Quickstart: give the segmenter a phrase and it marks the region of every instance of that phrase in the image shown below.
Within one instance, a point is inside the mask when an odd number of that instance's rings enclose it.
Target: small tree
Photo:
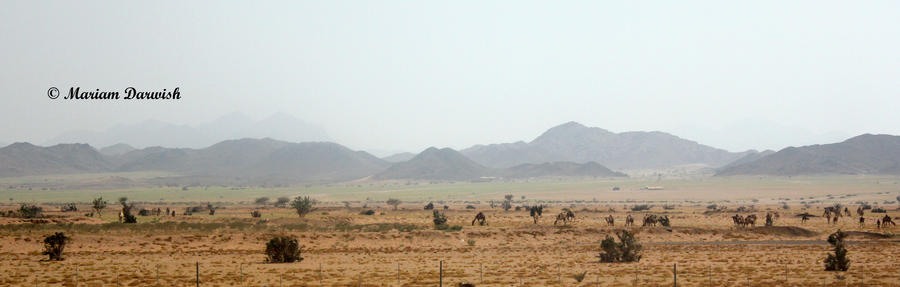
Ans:
[[[428,204],[424,206],[424,210],[433,210],[434,208],[434,204],[431,202],[428,203]]]
[[[386,201],[386,203],[389,205],[393,206],[393,209],[396,210],[398,209],[398,205],[402,203],[403,202],[398,199],[391,198]]]
[[[503,211],[509,211],[512,207],[512,205],[510,201],[509,200],[505,200],[501,205],[501,208],[505,210]]]
[[[303,217],[314,209],[314,205],[318,203],[313,199],[309,198],[309,196],[297,196],[291,203],[291,207],[295,209],[297,213],[300,217]]]
[[[132,211],[134,207],[134,203],[128,203],[126,197],[122,197],[118,200],[122,206],[122,210],[123,222],[126,223],[137,223],[136,217],[132,214]]]
[[[276,236],[269,241],[266,245],[266,262],[273,263],[289,263],[302,261],[301,252],[297,239],[293,237],[281,236]]]
[[[217,208],[212,205],[211,203],[207,203],[207,208],[209,212],[209,215],[214,215]]]
[[[42,215],[43,210],[42,208],[35,205],[33,205],[21,204],[20,207],[19,211],[19,215],[23,218],[36,218],[43,217],[43,213]]]
[[[825,271],[847,271],[850,265],[850,261],[847,257],[847,251],[844,245],[844,239],[846,238],[847,234],[839,230],[828,237],[828,243],[833,246],[834,254],[828,254],[825,260]]]
[[[57,261],[64,260],[62,256],[65,246],[70,239],[70,238],[65,236],[63,232],[58,232],[54,234],[45,237],[44,242],[44,250],[42,254],[49,256],[49,260],[53,261]]]
[[[614,238],[608,235],[606,237],[601,243],[601,247],[602,251],[598,257],[600,258],[601,262],[638,262],[641,258],[641,251],[642,247],[634,237],[634,234],[625,230],[615,232],[620,242],[616,243]]]
[[[267,197],[258,197],[260,198],[256,198],[254,202],[259,205],[264,205],[268,204],[269,198]]]
[[[99,216],[103,215],[101,214],[102,210],[106,208],[107,204],[107,202],[101,197],[97,197],[99,198],[95,198],[92,202],[92,207],[96,212]]]
[[[289,202],[291,201],[290,198],[286,197],[278,197],[275,202],[274,205],[276,207],[286,207]]]
[[[505,200],[507,201],[511,201],[513,199],[513,195],[511,194],[508,194],[504,195]]]

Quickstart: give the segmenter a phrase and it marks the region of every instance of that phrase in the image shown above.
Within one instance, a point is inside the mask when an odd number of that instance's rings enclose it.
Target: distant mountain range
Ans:
[[[98,148],[123,143],[136,147],[145,147],[160,146],[180,148],[203,148],[225,140],[244,138],[272,138],[291,142],[330,141],[331,139],[321,127],[311,124],[282,113],[277,113],[257,122],[243,114],[235,112],[221,117],[211,122],[193,126],[172,124],[160,121],[152,120],[130,125],[118,125],[103,131],[75,131],[64,133],[49,140],[44,144],[51,145],[62,143],[87,143]]]
[[[900,174],[900,136],[864,134],[838,143],[787,148],[752,159],[746,159],[741,162],[724,167],[717,172],[718,176],[735,175],[789,175],[832,174]]]
[[[394,163],[407,161],[415,157],[417,155],[416,154],[408,152],[404,152],[402,153],[397,153],[386,157],[380,158],[383,160]]]
[[[612,171],[605,167],[594,162],[582,164],[567,162],[558,162],[538,164],[525,164],[503,169],[496,169],[483,166],[471,160],[458,151],[448,148],[439,149],[432,147],[423,151],[408,161],[397,163],[386,170],[374,176],[375,179],[409,179],[432,180],[464,181],[485,178],[523,178],[546,177],[625,177],[625,174]]]
[[[497,168],[504,168],[527,163],[566,162],[582,163],[595,162],[614,169],[635,169],[658,168],[700,163],[718,167],[745,156],[748,152],[734,153],[703,145],[662,132],[632,132],[614,133],[600,128],[588,127],[575,122],[570,122],[549,129],[531,142],[521,142],[475,146],[462,150],[463,154],[482,165]]]
[[[417,154],[407,153],[396,154],[382,159],[362,151],[355,151],[333,142],[306,142],[296,143],[266,138],[254,139],[225,140],[201,149],[153,147],[139,149],[127,144],[113,144],[98,150],[87,144],[62,144],[45,147],[24,143],[16,143],[0,148],[0,177],[82,173],[148,171],[170,171],[174,176],[155,179],[159,183],[202,184],[277,184],[328,183],[363,179],[380,180],[410,179],[416,180],[464,181],[492,178],[569,177],[619,177],[627,175],[613,170],[634,169],[649,169],[701,164],[718,168],[716,175],[888,174],[900,174],[900,137],[888,135],[861,135],[839,143],[786,148],[777,152],[772,151],[732,153],[660,132],[633,132],[615,133],[570,122],[550,129],[531,142],[522,142],[476,146],[460,151],[447,148],[429,148]]]

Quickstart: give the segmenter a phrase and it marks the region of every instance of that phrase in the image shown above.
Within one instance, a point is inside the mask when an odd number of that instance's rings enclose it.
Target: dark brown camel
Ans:
[[[486,225],[486,219],[485,215],[481,212],[479,212],[475,217],[472,222],[472,226],[474,226],[475,222],[477,221],[481,226]]]

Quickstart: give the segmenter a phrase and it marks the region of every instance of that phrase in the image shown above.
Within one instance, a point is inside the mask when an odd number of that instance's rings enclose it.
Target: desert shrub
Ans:
[[[126,223],[137,223],[136,217],[132,214],[132,209],[133,211],[134,205],[132,204],[127,204],[123,202],[122,205],[123,222]]]
[[[638,262],[641,257],[641,251],[642,247],[640,243],[634,238],[634,234],[625,230],[615,232],[620,242],[616,242],[614,238],[608,235],[606,237],[601,243],[601,248],[602,250],[599,256],[601,262]]]
[[[62,256],[65,246],[71,238],[65,236],[63,232],[58,232],[54,234],[45,237],[44,241],[44,250],[42,254],[49,256],[49,260],[53,261],[57,261],[64,260]]]
[[[254,203],[260,205],[264,205],[268,204],[269,200],[269,198],[267,197],[259,197],[254,200]]]
[[[651,206],[646,204],[643,204],[639,205],[633,205],[630,209],[635,212],[648,210],[652,207]]]
[[[475,209],[477,208],[471,205],[467,205],[466,208],[467,209]]]
[[[97,216],[101,215],[101,211],[106,208],[107,204],[107,202],[101,197],[97,197],[99,198],[95,198],[92,202],[92,207],[96,212],[99,215]]]
[[[444,205],[443,208],[445,210],[449,210],[449,206],[448,205]]]
[[[145,208],[141,208],[138,213],[139,216],[150,216],[150,210],[144,209]]]
[[[25,218],[36,218],[43,217],[43,212],[42,208],[35,205],[31,205],[21,204],[18,213],[20,217]]]
[[[297,239],[292,237],[282,236],[276,236],[267,242],[265,251],[266,255],[266,262],[271,263],[289,263],[302,261],[301,252]]]
[[[501,208],[505,210],[506,211],[510,210],[512,207],[512,205],[510,201],[508,200],[501,202]]]
[[[658,217],[658,221],[662,226],[666,227],[670,227],[670,221],[668,217],[666,216],[664,216],[659,218]]]
[[[428,203],[428,204],[424,206],[424,210],[433,210],[434,208],[434,204],[431,202]]]
[[[575,273],[573,276],[573,280],[574,279],[579,283],[581,283],[584,279],[586,275],[587,272],[585,271],[583,271],[579,273]]]
[[[78,211],[77,207],[75,203],[67,203],[69,204],[65,204],[60,208],[61,212],[76,212]]]
[[[663,205],[663,209],[666,210],[674,210],[675,208],[675,206],[673,205]]]
[[[275,202],[274,205],[276,207],[286,207],[289,202],[291,201],[290,198],[286,197],[278,197]]]
[[[433,223],[436,229],[443,230],[447,228],[447,222],[448,220],[444,214],[444,213],[434,210],[433,213]]]
[[[511,201],[513,199],[513,195],[511,194],[506,194],[505,196],[504,194],[504,199],[507,201]]]
[[[362,215],[374,215],[375,213],[375,211],[370,209],[368,210],[366,210],[359,213]]]
[[[468,246],[475,246],[476,241],[473,239],[467,239],[466,242]]]
[[[399,199],[391,198],[386,201],[386,203],[389,205],[393,206],[393,209],[396,210],[398,209],[398,205],[402,203]]]
[[[261,213],[257,210],[253,210],[251,213],[251,215],[253,218],[257,218],[261,217]]]
[[[834,254],[828,254],[825,260],[825,271],[847,271],[850,265],[850,261],[847,257],[847,251],[844,245],[844,239],[846,238],[847,234],[840,230],[828,236],[828,243],[833,246]]]
[[[872,213],[887,213],[887,210],[884,210],[884,208],[878,207],[874,208],[872,208]]]
[[[300,217],[303,217],[314,209],[314,205],[316,205],[317,201],[306,196],[305,197],[297,196],[291,203],[291,207],[294,208],[297,213]]]
[[[458,225],[452,225],[452,226],[448,224],[445,224],[441,225],[435,226],[435,229],[438,230],[452,232],[457,232],[462,230],[462,226]]]

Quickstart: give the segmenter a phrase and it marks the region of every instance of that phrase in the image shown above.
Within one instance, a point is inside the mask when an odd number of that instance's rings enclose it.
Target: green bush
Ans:
[[[844,245],[844,239],[846,238],[847,234],[839,230],[828,237],[828,243],[832,245],[834,249],[834,254],[828,254],[825,260],[825,271],[847,271],[850,265],[850,261],[847,257],[847,251]]]
[[[608,235],[606,237],[601,243],[601,247],[602,251],[599,256],[601,262],[638,262],[641,258],[641,253],[642,247],[634,237],[634,234],[625,230],[615,232],[620,242],[617,243],[614,238]]]
[[[301,252],[297,239],[292,237],[282,236],[277,236],[271,239],[266,245],[266,262],[271,263],[289,263],[302,261]]]
[[[53,261],[57,261],[64,260],[62,256],[64,249],[70,238],[65,236],[62,232],[58,232],[54,234],[45,237],[44,241],[44,250],[42,254],[49,256],[49,260]]]
[[[306,196],[305,197],[297,196],[291,203],[291,207],[294,208],[297,213],[300,217],[303,217],[310,212],[314,210],[314,207],[317,203],[317,201]]]
[[[429,202],[426,206],[425,204],[424,210],[433,210],[434,208],[434,204],[431,202]]]
[[[36,218],[43,217],[43,212],[42,208],[35,205],[31,205],[21,204],[18,212],[20,217],[25,218]]]
[[[651,207],[652,206],[645,204],[641,204],[643,205],[635,205],[630,208],[633,212],[649,210]]]

